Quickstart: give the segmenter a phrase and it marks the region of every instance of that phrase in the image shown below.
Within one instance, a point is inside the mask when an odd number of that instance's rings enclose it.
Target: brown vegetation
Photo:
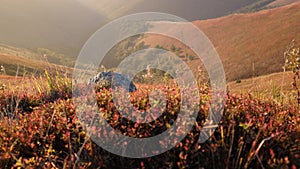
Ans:
[[[249,14],[235,14],[215,19],[196,21],[193,23],[204,32],[212,42],[220,56],[223,63],[228,81],[231,81],[278,72],[282,71],[282,67],[284,62],[283,52],[285,51],[285,47],[291,40],[295,39],[298,47],[300,44],[300,24],[299,20],[300,16],[300,2],[281,7]],[[170,48],[171,44],[184,49],[185,46],[177,42],[172,39],[156,35],[147,35],[144,39],[145,44],[154,47],[157,45],[163,46],[165,48]]]

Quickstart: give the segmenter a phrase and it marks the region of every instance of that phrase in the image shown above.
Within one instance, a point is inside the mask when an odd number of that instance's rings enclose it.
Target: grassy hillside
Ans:
[[[295,3],[293,4],[274,9],[266,10],[255,13],[247,14],[236,14],[215,19],[196,21],[193,23],[204,32],[212,42],[220,56],[223,63],[228,81],[247,78],[254,76],[259,76],[282,71],[282,67],[284,62],[283,53],[285,50],[287,45],[294,39],[296,40],[296,46],[300,46],[300,24],[299,20],[300,16],[300,3]],[[154,47],[159,45],[169,49],[173,45],[182,48],[185,52],[185,46],[172,39],[154,35],[147,35],[143,40],[145,44]],[[173,29],[168,31],[177,31]],[[191,64],[198,61],[192,61]]]
[[[40,55],[39,55],[35,52],[31,50],[22,48],[19,48],[12,46],[4,44],[0,44],[0,53],[3,54],[15,56],[25,57],[26,58],[33,59],[37,59],[41,57]]]
[[[17,56],[25,58],[38,60],[42,61],[46,61],[54,64],[66,66],[71,67],[73,67],[75,63],[75,58],[70,57],[60,53],[55,52],[51,50],[45,48],[31,49],[20,48],[4,44],[0,44],[0,54],[10,55],[13,56]]]
[[[65,72],[70,72],[72,68],[68,68],[63,66],[56,65],[48,62],[32,59],[27,58],[23,57],[6,54],[0,54],[0,66],[4,66],[1,69],[1,74],[13,76],[17,75],[19,76],[37,74],[43,73],[45,69],[52,70],[59,69],[57,70],[62,70]]]
[[[280,104],[298,105],[297,104],[297,92],[292,85],[293,79],[293,73],[291,72],[282,72],[278,73],[274,73],[267,75],[253,78],[245,79],[239,81],[229,82],[228,85],[228,90],[232,93],[247,95],[249,93],[253,95],[257,98],[265,100],[273,100]]]
[[[269,91],[274,87],[285,93],[289,93],[292,89],[292,84],[291,86],[293,74],[292,72],[288,72],[282,73],[284,72],[280,72],[278,73],[273,73],[268,75],[252,78],[245,79],[228,83],[228,89],[234,93],[243,93],[260,92]]]

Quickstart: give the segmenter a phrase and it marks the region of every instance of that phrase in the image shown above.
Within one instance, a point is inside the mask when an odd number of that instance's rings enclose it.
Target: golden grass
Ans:
[[[1,54],[0,52],[0,65],[4,67],[5,70],[0,72],[1,74],[13,76],[17,75],[20,76],[30,76],[33,74],[40,74],[42,73],[46,70],[61,70],[61,72],[65,72],[69,74],[72,72],[72,68],[70,68],[63,66],[50,63],[45,60],[45,61],[38,60],[34,59],[30,59],[25,57],[11,55],[9,54]]]
[[[279,73],[273,73],[268,75],[241,80],[240,84],[234,81],[235,82],[230,82],[226,85],[228,86],[228,90],[232,93],[243,94],[245,95],[250,93],[251,94],[258,98],[266,100],[271,100],[275,101],[279,103],[290,104],[296,105],[297,103],[297,92],[293,87],[291,83],[292,83],[293,79],[293,73],[291,72],[281,72]]]
[[[300,46],[300,24],[299,20],[300,16],[300,3],[294,3],[289,5],[273,9],[260,11],[261,12],[246,14],[235,14],[215,19],[198,21],[192,22],[205,33],[212,42],[220,56],[223,63],[227,78],[228,81],[230,81],[252,77],[253,75],[258,76],[282,71],[282,67],[284,62],[283,53],[287,45],[294,39],[296,40],[296,46]],[[172,44],[183,49],[183,51],[187,50],[184,45],[173,39],[155,35],[147,35],[143,40],[145,44],[153,47],[159,45],[169,49]],[[178,31],[176,30],[167,30],[170,31]]]

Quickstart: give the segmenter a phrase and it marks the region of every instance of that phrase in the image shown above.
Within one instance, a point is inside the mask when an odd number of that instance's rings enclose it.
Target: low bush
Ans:
[[[263,168],[300,168],[300,116],[298,107],[278,105],[274,102],[256,99],[251,96],[227,94],[223,117],[213,135],[204,143],[198,143],[200,133],[209,109],[208,99],[210,94],[208,88],[200,88],[201,102],[198,113],[197,123],[183,140],[172,149],[155,157],[140,159],[133,159],[117,156],[106,151],[91,140],[78,119],[73,98],[59,95],[50,101],[45,101],[45,95],[29,96],[24,93],[19,102],[19,111],[28,113],[17,113],[15,117],[2,116],[0,122],[0,168]],[[178,94],[179,90],[171,87],[156,86],[162,91],[166,92],[167,100],[166,108],[161,117],[157,119],[150,125],[138,125],[122,118],[112,103],[111,90],[102,89],[93,95],[84,96],[86,100],[96,97],[99,109],[111,126],[123,134],[135,138],[148,137],[164,132],[172,124],[172,120],[176,120],[179,107],[180,98]],[[150,102],[147,93],[154,90],[150,87],[142,89],[130,95],[130,101],[139,110],[147,111]],[[9,90],[4,90],[0,95],[0,101],[2,110],[8,106]],[[105,134],[100,138],[105,140]],[[33,108],[27,110],[28,106]],[[14,111],[9,109],[5,110]]]

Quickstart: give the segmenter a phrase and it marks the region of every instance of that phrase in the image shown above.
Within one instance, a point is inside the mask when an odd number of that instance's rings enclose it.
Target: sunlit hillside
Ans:
[[[193,22],[198,27],[204,32],[214,45],[223,63],[228,81],[233,81],[239,79],[247,78],[255,76],[265,75],[271,73],[283,71],[282,67],[284,62],[283,52],[292,40],[296,40],[296,45],[300,46],[300,22],[298,22],[300,15],[300,3],[295,3],[290,5],[274,9],[248,14],[236,14],[220,18]],[[166,37],[152,35],[144,38],[145,45],[150,45],[153,47],[159,45],[168,49],[173,45],[186,51],[184,46],[178,42]],[[175,30],[167,30],[170,31],[177,31]]]

